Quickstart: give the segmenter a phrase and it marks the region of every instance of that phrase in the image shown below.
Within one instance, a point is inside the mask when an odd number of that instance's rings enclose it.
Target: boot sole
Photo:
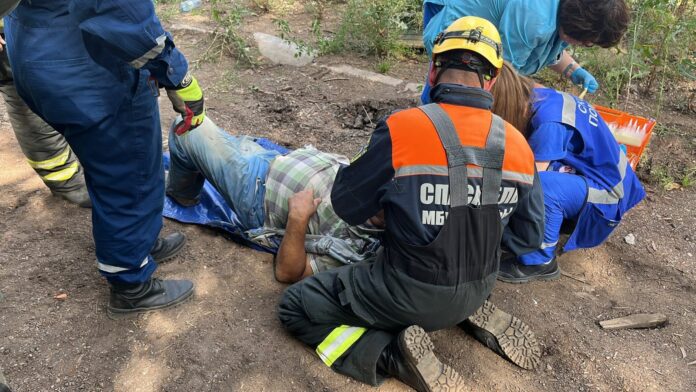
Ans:
[[[143,308],[127,309],[120,309],[112,308],[107,305],[107,315],[110,319],[114,320],[118,320],[131,317],[143,313],[160,310],[166,309],[173,308],[185,302],[192,297],[194,290],[193,286],[190,290],[175,300],[167,304],[161,305],[154,307]]]
[[[434,345],[425,331],[420,326],[412,326],[403,331],[399,338],[399,343],[401,351],[405,354],[406,361],[411,371],[417,374],[421,382],[422,388],[418,392],[462,392],[466,390],[465,381],[454,369],[438,360],[433,351]]]
[[[541,361],[541,350],[534,333],[528,325],[517,318],[499,309],[492,302],[486,301],[473,315],[468,318],[468,322],[475,327],[486,331],[492,339],[494,339],[501,351],[503,356],[516,365],[522,368],[531,370],[537,368]],[[490,346],[487,342],[482,342],[494,351],[498,352],[495,348]]]
[[[188,237],[184,236],[184,240],[175,248],[174,248],[168,256],[161,258],[156,258],[158,259],[152,258],[158,263],[162,263],[171,259],[178,255],[187,243],[187,238]]]
[[[535,281],[551,281],[559,279],[561,275],[561,270],[559,266],[556,270],[549,273],[521,278],[512,278],[504,277],[500,275],[497,276],[497,280],[501,281],[506,283],[519,284],[527,283]]]

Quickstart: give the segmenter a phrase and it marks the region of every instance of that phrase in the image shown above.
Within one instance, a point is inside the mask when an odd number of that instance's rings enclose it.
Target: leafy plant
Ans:
[[[658,97],[658,104],[654,106],[653,117],[659,115],[669,83],[696,79],[696,6],[694,0],[633,0],[629,2],[633,9],[633,21],[628,30],[623,47],[613,49],[610,56],[606,50],[595,48],[580,48],[575,51],[579,60],[598,77],[605,93],[612,104],[618,104],[621,99],[626,105],[635,91]]]
[[[234,58],[243,65],[248,66],[252,66],[256,65],[255,59],[251,56],[249,47],[243,36],[239,33],[239,29],[243,21],[244,17],[248,15],[249,11],[241,6],[233,5],[226,7],[222,7],[223,0],[211,0],[211,19],[217,23],[217,26],[212,34],[212,38],[211,42],[203,54],[201,58],[207,61],[216,61],[221,59],[223,55],[227,54]]]

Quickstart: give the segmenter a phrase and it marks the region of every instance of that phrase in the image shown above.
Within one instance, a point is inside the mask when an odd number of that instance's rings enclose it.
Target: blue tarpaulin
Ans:
[[[168,197],[165,197],[163,215],[168,218],[184,223],[195,224],[207,226],[222,230],[232,235],[234,239],[239,241],[248,246],[258,250],[274,253],[278,250],[272,248],[264,247],[250,241],[241,227],[241,225],[236,215],[219,192],[206,179],[201,195],[199,204],[191,207],[184,207],[175,202]],[[290,151],[286,148],[278,145],[267,139],[260,138],[255,140],[259,145],[268,150],[274,150],[284,154]],[[165,170],[169,169],[169,152],[164,153],[164,160]]]

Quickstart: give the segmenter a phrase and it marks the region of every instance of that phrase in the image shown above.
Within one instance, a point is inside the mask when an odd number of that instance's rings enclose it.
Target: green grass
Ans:
[[[235,5],[229,6],[228,3],[223,4],[223,0],[211,0],[211,19],[218,24],[212,35],[211,42],[201,57],[202,61],[219,61],[225,54],[237,60],[238,65],[252,67],[257,63],[246,40],[239,31],[245,17],[252,13],[249,10],[243,7]]]

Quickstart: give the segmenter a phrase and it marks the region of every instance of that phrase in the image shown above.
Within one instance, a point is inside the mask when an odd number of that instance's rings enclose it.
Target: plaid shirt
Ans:
[[[362,240],[370,236],[350,226],[335,214],[331,202],[331,190],[340,164],[349,164],[348,158],[338,155],[322,152],[311,146],[307,146],[293,151],[283,156],[278,156],[271,164],[266,180],[266,189],[264,202],[265,208],[265,220],[264,224],[267,229],[283,229],[287,226],[288,208],[288,199],[298,192],[311,187],[314,191],[314,196],[322,199],[315,214],[309,219],[308,234],[332,237],[346,241],[353,250],[358,254],[362,253],[367,243]],[[325,269],[323,265],[328,263],[333,266],[341,265],[327,255],[319,255],[308,253],[314,272]]]

